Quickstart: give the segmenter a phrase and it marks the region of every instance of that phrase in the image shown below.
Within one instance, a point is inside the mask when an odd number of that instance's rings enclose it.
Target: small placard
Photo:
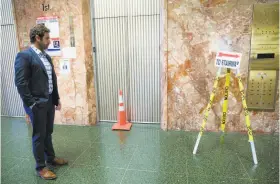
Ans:
[[[240,53],[232,52],[228,52],[220,51],[218,52],[217,52],[215,64],[216,67],[223,68],[238,69],[240,68],[240,64],[242,56],[242,54]]]
[[[71,60],[67,59],[63,58],[65,59],[60,59],[60,74],[69,74],[70,72],[70,61]]]

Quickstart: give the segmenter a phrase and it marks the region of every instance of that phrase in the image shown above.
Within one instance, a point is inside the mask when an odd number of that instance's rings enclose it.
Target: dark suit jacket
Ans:
[[[44,65],[40,58],[35,51],[31,48],[18,53],[15,60],[15,84],[20,95],[23,101],[26,106],[32,106],[35,102],[38,104],[47,102],[49,98],[49,89],[48,76]],[[59,96],[57,84],[57,79],[52,61],[49,55],[46,56],[52,66],[53,91],[52,93],[53,101],[54,105],[58,105]]]

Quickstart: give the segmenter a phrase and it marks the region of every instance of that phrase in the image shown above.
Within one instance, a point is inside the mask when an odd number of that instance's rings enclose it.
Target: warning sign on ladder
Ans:
[[[220,73],[221,75],[222,68],[226,68],[227,69],[225,86],[224,90],[225,92],[223,104],[222,108],[221,127],[222,137],[220,138],[223,138],[225,130],[226,121],[228,106],[229,89],[230,83],[230,77],[231,69],[236,69],[237,71],[237,75],[240,93],[241,93],[242,104],[245,116],[246,126],[246,127],[248,131],[248,135],[252,153],[254,164],[258,164],[255,147],[254,142],[251,125],[249,114],[247,107],[247,103],[246,102],[244,89],[239,71],[241,56],[243,56],[239,53],[225,52],[218,52],[216,58],[216,64],[214,64],[218,67],[218,71],[215,79],[213,88],[212,92],[210,96],[209,102],[205,111],[201,127],[194,147],[193,154],[196,154],[200,140],[202,136],[205,129],[206,124],[210,110],[213,104],[213,102],[219,81]]]
[[[229,52],[219,51],[221,52],[217,52],[216,59],[215,63],[216,67],[221,68],[240,69],[240,64],[242,55],[241,53]]]

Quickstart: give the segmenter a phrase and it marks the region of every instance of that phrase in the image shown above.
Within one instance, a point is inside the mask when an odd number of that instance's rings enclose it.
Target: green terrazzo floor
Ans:
[[[103,123],[93,127],[84,127],[76,126],[56,125],[54,130],[53,141],[57,156],[65,158],[69,160],[69,165],[56,169],[57,179],[53,181],[44,181],[35,175],[34,162],[31,145],[31,127],[26,124],[24,119],[1,117],[1,178],[2,184],[35,184],[40,183],[77,184],[211,184],[271,184],[278,183],[279,179],[279,136],[259,134],[255,135],[255,142],[259,164],[254,167],[249,146],[247,135],[236,133],[228,133],[225,137],[224,144],[220,143],[219,133],[205,133],[201,140],[197,155],[193,157],[192,150],[198,133],[194,132],[172,131],[164,132],[156,125],[148,125],[134,124],[130,132],[115,132],[111,131],[112,124]]]

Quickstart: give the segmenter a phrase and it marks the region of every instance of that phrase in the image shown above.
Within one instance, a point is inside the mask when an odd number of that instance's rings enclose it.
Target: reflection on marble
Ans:
[[[63,75],[60,73],[59,62],[60,57],[52,57],[53,61],[58,78],[58,83],[59,91],[62,103],[62,110],[56,112],[55,123],[58,124],[68,124],[87,125],[96,123],[96,108],[95,95],[93,83],[93,69],[92,54],[91,50],[92,46],[91,39],[90,12],[89,0],[84,0],[80,1],[74,0],[62,0],[60,1],[50,0],[46,2],[41,0],[37,1],[33,0],[15,0],[14,3],[17,27],[19,46],[21,50],[25,49],[29,40],[29,29],[35,25],[36,18],[42,16],[59,16],[60,38],[60,42],[61,48],[70,47],[70,39],[69,16],[73,16],[75,44],[77,51],[77,59],[71,59],[71,71],[69,75]],[[50,11],[42,11],[42,3],[50,5]]]
[[[168,68],[167,70],[168,60],[168,37],[167,30],[168,26],[167,21],[167,1],[164,1],[163,6],[164,6],[162,14],[161,13],[163,23],[161,26],[161,35],[163,35],[163,37],[161,41],[161,47],[160,45],[161,50],[160,51],[161,57],[160,57],[162,65],[161,82],[161,127],[163,130],[167,130],[168,129],[167,125],[168,119],[167,106],[168,108],[167,99],[167,76]]]
[[[86,71],[87,93],[88,113],[88,117],[90,121],[89,124],[95,124],[96,118],[96,99],[94,85],[94,74],[92,50],[92,41],[93,40],[89,39],[92,34],[90,10],[90,1],[88,0],[82,0],[83,16],[83,25],[84,37],[85,61]]]
[[[258,2],[265,3],[269,1],[245,0],[234,0],[230,1],[224,0],[191,0],[187,1],[179,0],[166,0],[163,15],[168,20],[164,22],[164,39],[163,43],[164,51],[164,74],[167,74],[167,80],[161,80],[166,83],[161,86],[167,85],[167,89],[162,88],[163,96],[162,101],[163,111],[163,117],[165,112],[167,112],[167,118],[163,118],[162,125],[167,122],[166,128],[170,129],[191,130],[198,130],[202,122],[203,112],[208,102],[217,70],[214,65],[214,58],[218,50],[231,51],[242,53],[241,71],[243,85],[247,87],[247,82],[252,16],[253,4]],[[236,75],[232,73],[229,97],[228,113],[226,131],[246,131],[244,114],[241,102],[241,97],[238,86]],[[279,99],[277,99],[275,112],[250,112],[252,127],[255,131],[266,132],[279,132]],[[212,131],[217,131],[220,125],[224,90],[225,76],[223,75],[220,81],[216,97],[207,122],[206,129]],[[165,100],[164,96],[167,96]]]

